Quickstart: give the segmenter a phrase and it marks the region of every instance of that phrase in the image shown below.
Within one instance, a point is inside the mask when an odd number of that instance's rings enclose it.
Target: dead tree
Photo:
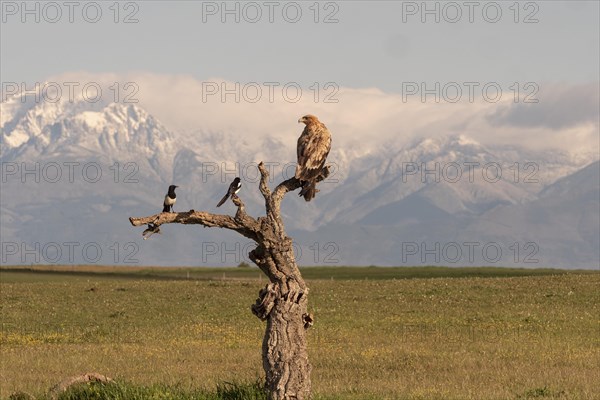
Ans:
[[[308,357],[306,331],[312,324],[312,317],[307,310],[308,296],[309,289],[302,277],[296,263],[291,240],[286,234],[280,212],[281,201],[286,194],[301,187],[302,183],[294,177],[283,181],[271,192],[267,184],[269,175],[262,162],[258,165],[261,176],[259,187],[265,201],[266,215],[258,218],[253,218],[246,213],[244,204],[240,198],[234,195],[232,199],[237,208],[236,216],[221,215],[191,210],[187,212],[175,213],[162,213],[147,217],[129,218],[133,226],[149,225],[150,230],[157,233],[160,225],[169,223],[198,224],[208,227],[218,227],[233,230],[257,243],[256,248],[249,253],[249,258],[266,274],[270,281],[259,293],[259,297],[250,309],[259,318],[267,322],[262,347],[263,368],[266,374],[266,387],[272,400],[295,399],[309,399],[311,390],[310,372],[311,368]],[[329,167],[324,167],[317,181],[325,179],[329,174]]]

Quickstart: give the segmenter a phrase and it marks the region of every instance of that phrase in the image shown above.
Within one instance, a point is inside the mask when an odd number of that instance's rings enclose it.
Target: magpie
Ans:
[[[163,208],[163,212],[171,212],[173,211],[173,207],[176,201],[176,197],[175,190],[178,186],[174,185],[170,185],[168,191],[168,192],[164,199]]]
[[[227,199],[231,196],[232,197],[236,195],[240,190],[242,185],[239,177],[236,177],[232,183],[230,185],[228,191],[225,195],[220,201],[217,205],[217,207],[219,207],[224,204]]]

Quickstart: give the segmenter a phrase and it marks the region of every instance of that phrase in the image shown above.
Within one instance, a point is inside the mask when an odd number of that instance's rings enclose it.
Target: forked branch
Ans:
[[[134,226],[149,225],[144,232],[144,239],[155,233],[160,233],[160,225],[173,223],[186,224],[198,224],[208,227],[218,227],[233,230],[259,243],[264,243],[272,233],[269,242],[274,243],[288,239],[285,235],[284,227],[280,214],[280,204],[285,194],[302,187],[302,182],[294,177],[280,183],[272,193],[268,186],[269,174],[262,161],[258,167],[261,174],[259,188],[264,198],[267,217],[270,227],[266,229],[264,218],[255,219],[246,213],[243,201],[236,195],[232,195],[232,201],[237,207],[237,211],[234,217],[227,215],[214,214],[206,212],[191,210],[186,212],[174,213],[164,212],[145,217],[129,217],[130,222]],[[325,166],[316,181],[321,181],[329,176],[329,167]]]
[[[287,193],[302,187],[303,182],[294,177],[287,179],[276,186],[275,190],[271,192],[268,186],[268,182],[269,174],[262,161],[258,166],[261,176],[259,187],[262,194],[265,199],[265,206],[268,217],[272,220],[276,227],[276,228],[283,227],[280,215],[280,205],[283,198]],[[317,183],[327,178],[330,173],[329,166],[325,166],[317,178]],[[283,228],[282,230],[278,233],[283,233]]]
[[[156,230],[160,225],[172,223],[187,224],[199,224],[208,227],[218,227],[233,230],[253,240],[258,241],[258,237],[260,230],[260,224],[245,212],[245,207],[242,201],[238,196],[233,196],[232,200],[238,207],[235,217],[192,210],[187,212],[173,213],[163,212],[151,216],[143,217],[130,217],[129,220],[133,226],[151,225]]]

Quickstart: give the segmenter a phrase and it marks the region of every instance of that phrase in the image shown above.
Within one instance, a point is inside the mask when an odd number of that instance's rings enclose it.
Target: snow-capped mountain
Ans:
[[[54,103],[43,102],[39,103],[32,102],[23,104],[20,109],[14,104],[18,99],[13,98],[8,103],[7,108],[2,107],[2,147],[0,155],[4,161],[20,159],[30,161],[51,158],[84,160],[91,158],[107,161],[116,160],[128,160],[135,156],[135,162],[141,161],[150,168],[144,170],[164,179],[170,178],[176,148],[173,135],[154,118],[142,109],[134,105],[89,103],[82,99],[71,103],[65,99]]]
[[[271,137],[259,139],[233,137],[224,132],[172,132],[139,106],[110,103],[90,103],[80,99],[73,102],[20,102],[14,97],[1,105],[2,219],[2,264],[62,262],[135,263],[154,265],[196,265],[235,264],[247,258],[248,242],[233,233],[196,227],[166,226],[149,241],[141,241],[141,231],[129,226],[128,217],[158,213],[168,184],[179,184],[176,211],[192,209],[216,212],[215,205],[235,176],[241,176],[244,185],[241,194],[251,215],[260,215],[264,212],[258,187],[257,162],[264,161],[271,167],[272,186],[293,173],[295,139],[286,143]],[[320,185],[321,192],[311,204],[291,194],[285,199],[282,210],[290,235],[297,240],[299,264],[321,264],[325,263],[398,265],[408,264],[561,266],[590,268],[598,265],[598,214],[598,167],[596,154],[574,156],[560,151],[539,153],[514,147],[487,147],[464,136],[441,137],[434,135],[402,147],[388,146],[362,156],[335,146],[328,158],[334,169],[331,177]],[[65,255],[71,241],[103,252],[99,260],[76,250],[71,261]],[[569,236],[569,247],[578,251],[554,251],[566,246],[561,233],[571,229],[580,233]],[[539,262],[530,264],[525,256],[537,248]],[[487,244],[486,251],[499,248],[505,252],[497,259],[482,250]],[[575,189],[587,185],[587,190],[580,197]],[[230,204],[217,212],[233,212]],[[539,218],[527,218],[528,213],[541,213]],[[452,256],[460,250],[462,258]]]

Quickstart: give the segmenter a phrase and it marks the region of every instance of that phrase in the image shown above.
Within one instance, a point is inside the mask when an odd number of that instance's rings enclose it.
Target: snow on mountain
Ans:
[[[364,218],[371,212],[381,207],[418,192],[447,212],[464,212],[477,214],[500,203],[517,203],[533,199],[541,187],[539,172],[539,164],[545,164],[544,158],[525,159],[517,157],[505,158],[500,148],[498,153],[462,136],[431,139],[430,138],[416,142],[406,148],[389,152],[387,157],[374,158],[372,166],[357,174],[356,182],[348,182],[345,189],[349,193],[357,186],[361,188],[353,207],[344,209],[336,218],[349,223]],[[525,173],[529,179],[525,180],[520,176]]]
[[[23,104],[21,110],[13,107],[6,110],[2,108],[3,117],[6,121],[2,126],[2,149],[0,155],[3,160],[14,160],[19,159],[33,161],[48,159],[76,159],[98,158],[107,161],[125,161],[130,160],[143,161],[156,176],[167,179],[172,169],[172,161],[176,150],[173,135],[154,118],[142,109],[134,105],[126,105],[113,103],[105,105],[87,102],[82,100],[72,103],[62,100],[55,103],[43,102],[36,104]]]
[[[218,210],[214,206],[235,176],[241,176],[244,186],[241,193],[251,214],[260,216],[264,211],[258,183],[257,163],[263,161],[271,166],[271,187],[293,174],[296,136],[287,141],[277,138],[234,137],[224,132],[197,131],[172,133],[145,110],[134,104],[90,103],[78,98],[73,102],[21,102],[10,98],[1,108],[2,224],[2,242],[35,243],[82,241],[100,243],[113,258],[101,259],[105,263],[122,263],[126,245],[135,246],[137,263],[146,264],[178,265],[237,264],[245,255],[241,249],[236,257],[210,252],[206,246],[231,242],[244,245],[239,237],[221,230],[167,226],[150,241],[141,241],[141,232],[130,227],[126,217],[158,212],[168,184],[179,184],[176,211],[193,209],[227,213],[234,211],[230,203]],[[283,201],[282,210],[288,229],[304,253],[301,264],[322,264],[331,259],[348,264],[420,264],[420,259],[405,259],[404,243],[446,243],[451,240],[510,241],[512,235],[520,240],[535,240],[522,232],[532,232],[547,239],[546,248],[557,246],[565,223],[584,227],[575,247],[582,250],[566,259],[558,252],[550,253],[544,263],[566,267],[587,266],[599,257],[587,243],[596,239],[598,229],[588,223],[598,219],[598,208],[594,210],[588,198],[572,196],[592,176],[576,174],[598,158],[597,154],[573,155],[559,151],[539,153],[513,146],[485,146],[463,135],[445,137],[433,135],[401,147],[389,146],[363,153],[334,146],[328,160],[333,168],[331,177],[319,185],[321,191],[314,202],[307,203],[292,194]],[[537,208],[551,209],[553,214],[534,222],[523,215]],[[575,222],[554,217],[567,214],[584,202],[585,213]],[[320,247],[333,243],[337,246],[336,257],[325,259],[330,247],[313,258],[316,241]],[[94,168],[84,172],[85,165],[94,165],[103,175],[95,181]],[[31,263],[16,256],[2,263]],[[425,258],[427,264],[449,264],[442,259],[438,261]],[[487,261],[484,256],[458,265]],[[114,253],[115,242],[121,249],[118,258]],[[56,164],[63,176],[56,179]],[[81,255],[75,262],[90,262]],[[73,177],[68,165],[76,164]],[[501,261],[511,265],[510,258],[504,257]]]

